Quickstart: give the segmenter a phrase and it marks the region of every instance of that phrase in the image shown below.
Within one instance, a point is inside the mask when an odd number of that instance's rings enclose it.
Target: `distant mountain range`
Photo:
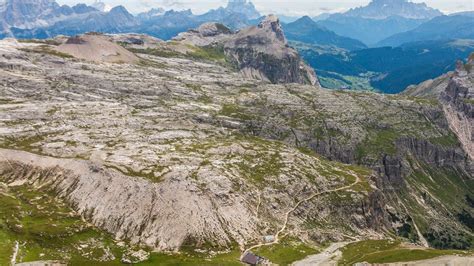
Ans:
[[[335,33],[320,26],[309,17],[305,16],[306,17],[301,18],[294,22],[284,25],[283,28],[288,39],[290,40],[297,41],[310,44],[329,45],[339,47],[348,50],[357,50],[367,48],[367,46],[361,42],[357,40],[346,37],[339,36]]]
[[[384,19],[395,16],[410,19],[431,19],[435,17],[443,15],[441,11],[429,7],[424,3],[414,3],[407,0],[374,0],[367,5],[367,6],[355,8],[348,11],[343,16],[354,17],[369,19],[375,19],[379,20]]]
[[[351,16],[347,16],[343,14],[334,14],[327,19],[316,22],[321,26],[333,31],[338,35],[345,36],[361,41],[369,46],[376,46],[377,43],[395,34],[411,30],[417,27],[427,21],[426,19],[414,19],[397,16],[393,16],[382,19],[373,19]]]
[[[53,0],[4,0],[0,5],[0,37],[35,38],[48,38],[59,34],[72,35],[92,31],[112,33],[133,32],[144,33],[167,40],[188,29],[195,28],[206,22],[219,22],[235,30],[259,23],[262,16],[251,2],[246,0],[229,0],[227,6],[211,10],[201,15],[194,15],[191,10],[176,11],[172,10],[167,11],[162,8],[154,8],[146,12],[134,16],[121,6],[112,8],[97,0],[91,6],[80,4],[74,6],[60,5]],[[449,38],[472,38],[473,19],[466,19],[467,13],[454,16],[445,16],[438,10],[429,7],[423,3],[414,3],[407,0],[374,0],[366,6],[355,8],[344,13],[332,14],[322,14],[311,19],[307,17],[300,18],[285,16],[281,19],[287,32],[288,39],[318,45],[330,45],[349,50],[363,49],[367,46],[375,47],[382,46],[396,46],[413,41],[438,40]]]
[[[211,21],[223,23],[232,28],[237,29],[258,23],[258,19],[262,17],[253,4],[244,0],[230,0],[227,6],[212,10],[202,15],[194,15],[190,10],[178,11],[158,9],[152,9],[148,12],[133,16],[122,6],[113,7],[109,12],[105,4],[97,1],[91,6],[81,4],[71,7],[65,5],[61,6],[53,0],[7,0],[0,4],[0,37],[35,38],[43,38],[52,37],[59,34],[72,35],[92,31],[98,31],[111,33],[130,32],[140,32],[164,39],[169,39],[179,33],[198,26],[203,23]]]
[[[374,45],[378,42],[395,34],[411,30],[417,27],[423,23],[435,17],[443,15],[440,11],[429,7],[423,3],[419,4],[410,2],[406,0],[374,0],[366,6],[352,9],[344,13],[332,14],[333,15],[324,14],[316,18],[319,24],[340,35],[360,40],[368,45]]]
[[[328,87],[327,80],[330,79],[332,83],[340,84],[344,87],[351,88],[351,79],[366,80],[367,85],[385,93],[399,93],[410,85],[434,78],[455,68],[454,62],[459,59],[466,58],[474,49],[474,40],[443,40],[441,41],[430,41],[406,44],[400,47],[393,48],[389,47],[372,48],[349,52],[342,51],[320,52],[320,47],[303,46],[297,48],[301,55],[317,72],[321,80],[322,85]]]
[[[462,12],[464,13],[455,14],[448,16],[443,16],[437,17],[423,24],[412,30],[394,35],[378,43],[378,46],[398,46],[406,43],[432,40],[455,39],[474,39],[474,12]]]

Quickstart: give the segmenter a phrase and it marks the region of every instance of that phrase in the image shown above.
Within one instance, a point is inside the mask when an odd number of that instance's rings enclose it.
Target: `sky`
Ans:
[[[314,16],[323,13],[331,13],[345,11],[352,8],[368,4],[371,0],[252,0],[259,11],[263,14],[270,14],[270,13],[282,15],[298,16],[309,15]],[[153,7],[162,7],[166,9],[171,9],[180,10],[190,8],[196,14],[204,13],[210,9],[226,5],[227,0],[101,0],[110,6],[122,5],[126,7],[130,12],[135,13],[146,11]],[[430,6],[438,9],[446,13],[452,13],[462,11],[474,11],[474,0],[412,0],[412,2],[425,2]],[[80,2],[90,4],[96,0],[57,0],[57,3],[73,5]]]

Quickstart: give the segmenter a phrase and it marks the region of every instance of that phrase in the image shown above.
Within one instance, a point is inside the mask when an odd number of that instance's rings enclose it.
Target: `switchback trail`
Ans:
[[[280,240],[280,235],[286,230],[291,214],[298,209],[300,205],[317,197],[326,194],[339,191],[346,190],[354,186],[360,182],[360,180],[359,176],[353,173],[351,173],[356,179],[352,184],[342,187],[334,189],[321,192],[318,192],[305,199],[301,200],[295,204],[295,206],[288,211],[285,216],[285,221],[282,227],[275,235],[274,240],[273,242],[265,243],[258,244],[250,247],[243,252],[243,254],[245,254],[250,251],[256,248],[258,248],[264,246],[270,246],[276,244],[278,244]]]

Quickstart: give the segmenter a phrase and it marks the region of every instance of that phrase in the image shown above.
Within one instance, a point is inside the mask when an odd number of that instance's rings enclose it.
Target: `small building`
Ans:
[[[250,252],[246,252],[243,256],[242,255],[241,262],[251,265],[257,265],[262,263],[266,260],[264,258],[254,254]]]
[[[266,243],[270,243],[275,242],[275,236],[273,235],[268,235],[263,237],[263,241]]]

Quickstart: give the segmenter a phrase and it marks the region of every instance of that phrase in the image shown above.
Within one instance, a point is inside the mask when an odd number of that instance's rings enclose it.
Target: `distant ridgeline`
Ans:
[[[202,15],[194,15],[191,10],[177,11],[166,11],[160,8],[133,16],[122,6],[113,7],[110,11],[105,11],[105,5],[96,2],[94,7],[81,4],[71,7],[65,5],[61,6],[53,0],[28,1],[24,0],[8,0],[0,5],[0,37],[35,38],[44,38],[53,37],[60,34],[73,35],[93,31],[112,33],[137,32],[147,34],[164,39],[170,39],[179,33],[198,26],[203,23],[211,21],[220,22],[232,28],[240,28],[255,24],[261,16],[253,4],[244,0],[230,0],[227,6],[212,10]]]
[[[454,61],[467,57],[474,48],[474,12],[463,12],[447,16],[423,3],[414,3],[407,0],[374,0],[366,6],[355,8],[344,13],[324,14],[311,18],[307,16],[301,18],[283,17],[288,23],[281,23],[290,45],[297,50],[305,61],[318,72],[322,86],[335,89],[370,90],[388,93],[399,93],[409,86],[438,76],[454,69]],[[135,16],[131,14],[122,6],[111,8],[97,1],[91,6],[84,4],[78,4],[74,6],[60,5],[53,0],[7,0],[0,3],[0,38],[13,37],[25,39],[36,38],[42,39],[62,35],[71,36],[87,32],[126,33],[132,32],[145,34],[165,40],[169,40],[181,33],[209,22],[217,22],[227,26],[232,31],[259,24],[263,17],[252,3],[246,0],[230,0],[226,6],[211,10],[201,15],[194,15],[191,10],[178,11],[155,8]]]

